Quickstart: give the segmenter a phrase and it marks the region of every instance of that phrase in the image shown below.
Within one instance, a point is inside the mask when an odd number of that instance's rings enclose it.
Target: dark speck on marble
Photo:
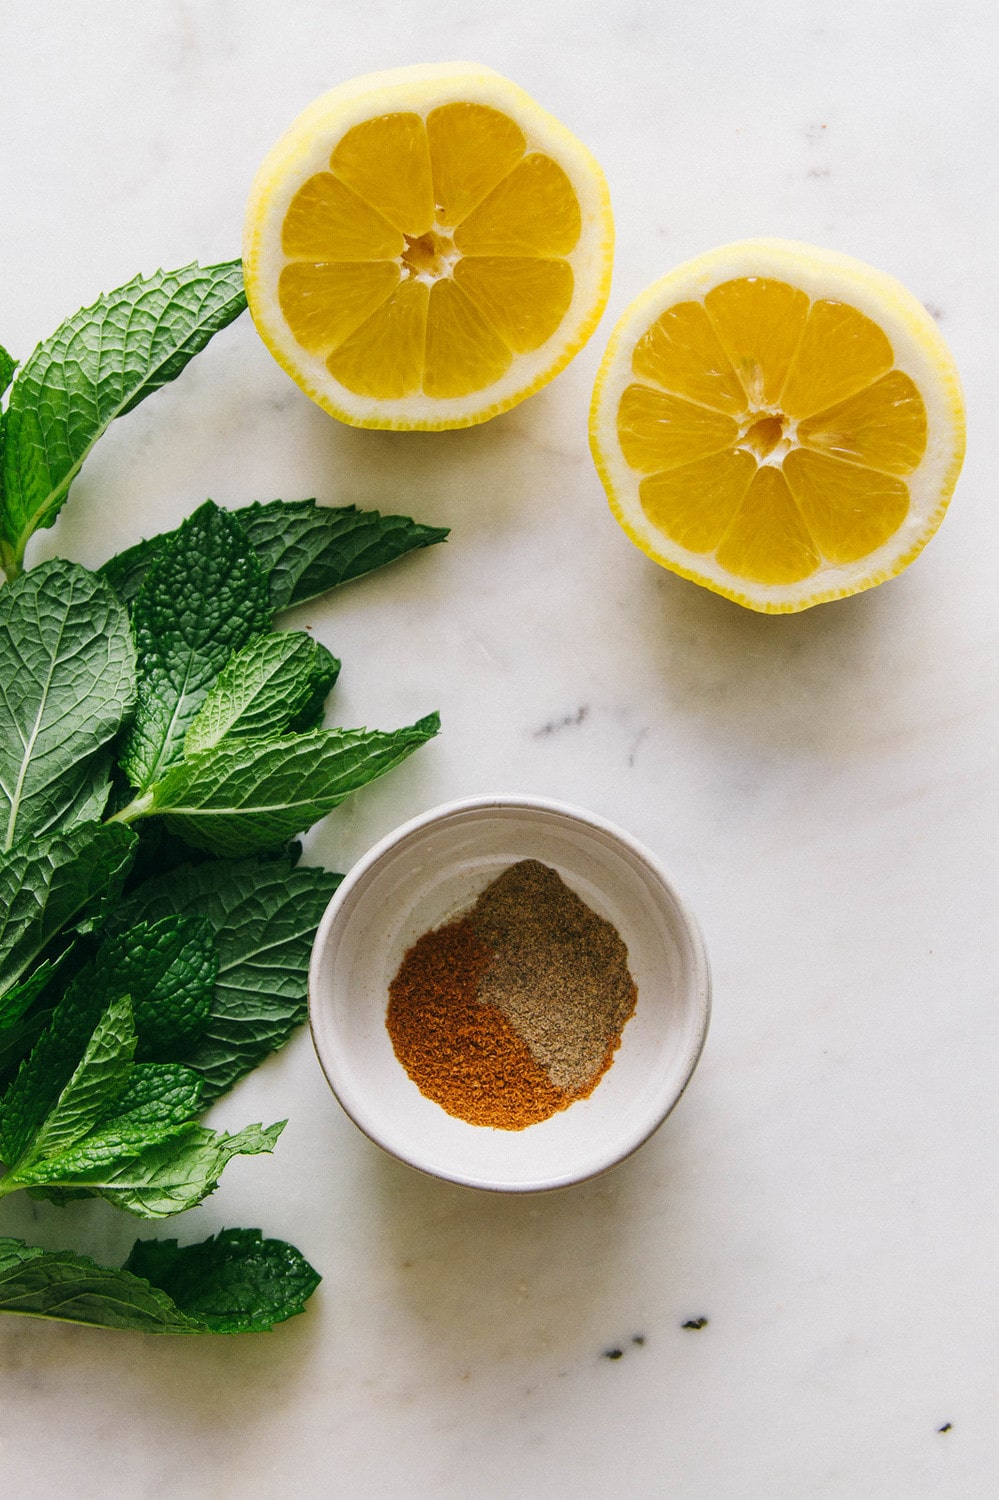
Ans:
[[[695,1330],[699,1330],[709,1325],[709,1319],[705,1316],[700,1316],[687,1320],[681,1325],[683,1329]]]
[[[633,740],[628,754],[627,763],[629,767],[633,767],[635,763],[637,753],[640,746],[643,741],[649,734],[649,727],[645,725],[637,734]]]
[[[548,721],[538,729],[534,731],[534,738],[548,737],[559,732],[564,729],[580,725],[585,721],[589,713],[589,706],[584,704],[579,707],[574,713],[568,714],[558,719],[553,719]]]
[[[952,1430],[952,1422],[947,1421],[936,1430],[940,1433],[945,1433]]]
[[[602,1357],[609,1360],[616,1361],[621,1359],[624,1355],[625,1350],[621,1347],[616,1345],[607,1348],[602,1351]],[[646,1341],[644,1334],[636,1334],[631,1337],[630,1344],[636,1347],[643,1347]]]

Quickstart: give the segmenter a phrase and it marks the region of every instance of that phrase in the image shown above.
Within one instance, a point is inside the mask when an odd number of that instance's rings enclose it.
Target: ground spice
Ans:
[[[493,1007],[481,1004],[476,997],[480,980],[494,952],[476,933],[468,919],[460,919],[423,935],[407,952],[389,990],[387,1026],[397,1057],[422,1093],[450,1113],[472,1124],[515,1130],[546,1119],[572,1102],[572,1097],[554,1086],[504,1016]]]
[[[508,1019],[555,1085],[574,1094],[588,1086],[590,1091],[611,1062],[624,1025],[634,1011],[637,995],[628,967],[626,947],[613,925],[598,915],[568,887],[555,870],[534,859],[513,864],[485,890],[468,917],[478,934],[497,951],[479,989],[479,1000],[497,1007]]]
[[[405,955],[389,990],[387,1026],[397,1057],[421,1091],[449,1113],[474,1124],[514,1130],[541,1121],[590,1093],[611,1063],[624,1025],[634,1010],[637,994],[627,966],[627,950],[617,931],[568,888],[556,871],[538,861],[524,860],[504,870],[464,916],[422,936]]]

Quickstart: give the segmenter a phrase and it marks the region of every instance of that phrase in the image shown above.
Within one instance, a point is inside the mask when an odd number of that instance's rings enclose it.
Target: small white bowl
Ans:
[[[655,1131],[680,1097],[700,1056],[710,1016],[710,981],[707,957],[694,919],[654,857],[627,834],[589,812],[537,797],[487,797],[450,802],[406,823],[371,849],[346,875],[319,925],[309,970],[310,1020],[316,1052],[332,1090],[357,1126],[388,1153],[427,1173],[462,1185],[507,1192],[531,1192],[564,1186],[596,1175],[628,1156]],[[396,1058],[386,1026],[388,989],[405,952],[422,933],[459,915],[508,866],[527,857],[549,864],[590,907],[616,927],[625,944],[639,999],[611,1066],[591,1095],[546,1120],[515,1132],[472,1125],[452,1116],[422,1094]]]

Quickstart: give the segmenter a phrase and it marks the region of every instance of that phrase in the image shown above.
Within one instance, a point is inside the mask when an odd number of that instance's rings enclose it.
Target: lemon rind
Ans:
[[[597,160],[572,132],[509,79],[481,64],[458,63],[418,65],[375,73],[341,84],[310,104],[268,152],[254,179],[247,203],[243,247],[244,278],[251,314],[261,338],[276,361],[317,405],[348,425],[368,429],[433,431],[478,425],[510,409],[549,383],[571,362],[592,335],[605,310],[610,291],[614,245],[614,229],[608,185]],[[567,170],[581,203],[582,227],[577,251],[567,257],[576,276],[573,299],[557,330],[537,351],[515,357],[509,371],[496,384],[461,398],[439,399],[418,394],[395,400],[359,397],[345,388],[329,373],[320,357],[308,354],[295,340],[277,306],[275,293],[280,255],[280,229],[291,198],[305,177],[328,168],[330,152],[348,129],[373,115],[403,108],[425,115],[436,106],[457,100],[481,102],[504,110],[523,128],[530,149],[546,150]]]
[[[789,240],[759,238],[725,245],[683,263],[648,287],[623,312],[612,332],[595,381],[589,423],[591,452],[613,514],[634,544],[660,565],[743,606],[762,613],[792,613],[869,589],[898,575],[918,556],[943,521],[964,459],[965,417],[960,379],[951,354],[933,319],[916,297],[895,278],[843,253]],[[616,415],[621,392],[632,379],[630,356],[636,340],[665,308],[686,297],[699,298],[721,281],[746,274],[787,279],[812,297],[840,295],[883,326],[895,350],[896,366],[912,376],[925,398],[930,421],[926,455],[910,477],[910,514],[897,532],[858,564],[829,565],[793,585],[766,585],[740,580],[698,554],[664,540],[645,519],[638,497],[639,475],[626,464],[617,442]]]

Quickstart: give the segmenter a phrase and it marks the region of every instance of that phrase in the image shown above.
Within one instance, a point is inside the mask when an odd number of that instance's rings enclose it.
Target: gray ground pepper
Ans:
[[[467,917],[481,938],[497,951],[480,981],[477,999],[503,1013],[556,1086],[572,1093],[586,1087],[605,1067],[636,1004],[637,992],[628,968],[626,947],[613,925],[598,915],[566,885],[555,870],[536,860],[523,860],[509,867],[483,892]]]

